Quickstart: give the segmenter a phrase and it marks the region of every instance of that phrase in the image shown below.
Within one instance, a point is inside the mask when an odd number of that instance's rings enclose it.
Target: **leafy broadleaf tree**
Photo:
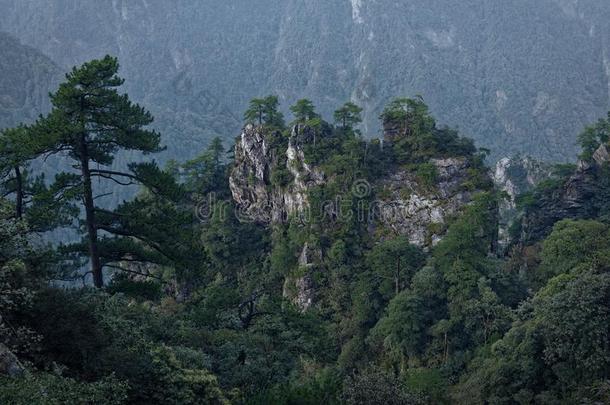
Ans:
[[[98,287],[103,286],[102,262],[100,256],[97,214],[92,179],[96,178],[108,180],[120,185],[146,183],[146,179],[154,179],[159,171],[154,164],[129,164],[129,173],[110,169],[117,151],[137,151],[146,154],[160,151],[160,133],[144,128],[153,122],[153,116],[142,107],[131,102],[128,96],[116,91],[125,81],[117,75],[119,67],[117,59],[109,55],[99,60],[93,60],[75,68],[66,76],[66,80],[51,97],[53,109],[46,117],[41,117],[33,128],[34,133],[45,151],[50,154],[63,153],[73,161],[73,167],[78,170],[78,182],[70,184],[67,188],[79,190],[79,198],[83,201],[88,254],[90,259],[94,285]]]
[[[406,238],[402,237],[381,242],[374,247],[367,257],[367,263],[377,278],[381,278],[381,285],[389,284],[384,290],[393,290],[394,295],[398,295],[403,289],[408,288],[412,277],[415,273],[424,263],[424,254],[415,246],[410,244]]]

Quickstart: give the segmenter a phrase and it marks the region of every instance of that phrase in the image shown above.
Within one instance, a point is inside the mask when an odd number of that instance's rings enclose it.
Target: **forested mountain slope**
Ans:
[[[30,121],[36,118],[39,114],[48,110],[50,105],[47,93],[56,86],[61,78],[60,69],[49,59],[33,48],[23,45],[17,40],[8,34],[0,32],[0,87],[0,128],[13,127],[24,121]]]
[[[364,107],[364,132],[370,135],[378,132],[377,116],[389,98],[401,94],[407,96],[422,94],[441,123],[460,128],[462,132],[474,138],[478,145],[492,148],[494,158],[521,152],[552,160],[573,159],[576,152],[575,137],[581,127],[605,113],[609,106],[610,48],[608,26],[610,3],[573,0],[555,0],[492,2],[485,0],[403,0],[320,0],[310,1],[234,0],[230,1],[92,0],[0,0],[0,29],[11,33],[27,44],[36,47],[65,68],[107,53],[119,56],[131,96],[149,106],[166,138],[170,157],[191,156],[215,134],[228,140],[240,127],[234,112],[243,110],[250,98],[275,92],[284,106],[303,96],[315,101],[324,117],[349,98]]]
[[[275,95],[249,101],[243,129],[228,153],[218,137],[195,159],[158,166],[153,157],[163,150],[160,133],[152,129],[153,116],[123,93],[118,60],[108,55],[73,69],[50,98],[53,109],[31,125],[0,131],[0,196],[0,240],[0,403],[217,404],[367,404],[610,403],[610,348],[608,300],[610,293],[610,115],[585,128],[578,137],[581,148],[578,164],[544,165],[528,158],[499,161],[493,178],[485,162],[486,152],[451,128],[439,126],[421,97],[392,99],[380,116],[383,138],[366,139],[357,128],[363,110],[352,102],[341,105],[333,112],[334,124],[322,119],[311,100],[299,99],[285,116]],[[108,208],[101,199],[108,184],[121,188],[140,186],[137,195]],[[35,162],[47,155],[64,157],[63,171],[46,182]],[[68,226],[83,239],[62,238],[60,245],[44,246],[37,235]],[[61,289],[60,281],[78,283],[82,288]]]

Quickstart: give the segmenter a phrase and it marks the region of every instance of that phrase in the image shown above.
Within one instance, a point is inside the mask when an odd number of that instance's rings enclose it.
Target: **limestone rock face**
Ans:
[[[317,168],[306,163],[302,146],[316,141],[314,132],[306,126],[295,126],[292,130],[284,160],[280,159],[278,150],[270,147],[271,137],[281,135],[265,134],[263,128],[247,125],[235,145],[235,165],[230,177],[230,188],[241,218],[264,224],[277,223],[286,219],[290,214],[302,213],[309,208],[307,192],[314,186],[324,184],[325,174]],[[373,184],[366,184],[368,194],[374,192],[378,199],[374,202],[372,211],[367,213],[372,228],[385,227],[397,235],[406,236],[413,245],[428,247],[441,239],[447,217],[454,215],[471,199],[473,192],[462,187],[468,176],[469,162],[463,158],[432,159],[428,162],[435,168],[436,175],[433,184],[427,186],[413,173],[406,169],[399,169]],[[286,170],[291,174],[291,181],[283,187],[271,184],[271,173],[279,167]]]
[[[321,261],[322,254],[320,249],[313,248],[306,242],[299,257],[299,272],[303,274],[296,277],[288,277],[284,284],[284,296],[292,301],[297,307],[303,311],[307,310],[315,303],[316,295],[316,285],[313,274],[316,269],[316,265]]]
[[[446,218],[457,213],[462,207],[470,201],[472,193],[460,187],[467,177],[468,162],[461,158],[452,158],[448,159],[433,159],[429,162],[436,166],[437,180],[434,186],[424,187],[415,175],[406,170],[398,170],[374,186],[382,197],[376,202],[377,218],[380,224],[392,230],[395,234],[407,237],[411,243],[420,247],[426,247],[434,244],[439,241],[443,234]]]
[[[507,194],[507,199],[500,202],[499,211],[499,220],[498,243],[500,253],[505,252],[510,242],[509,227],[517,220],[516,203],[517,196],[531,190],[542,181],[552,176],[551,165],[539,161],[529,157],[516,157],[510,158],[506,157],[497,161],[492,178],[497,189]]]
[[[270,219],[268,215],[273,203],[271,194],[268,187],[270,183],[270,166],[275,160],[275,156],[270,156],[267,143],[261,131],[249,124],[244,129],[235,145],[235,165],[229,179],[229,184],[234,200],[246,216],[250,217],[259,222],[268,222]]]
[[[301,147],[302,143],[312,141],[312,132],[307,127],[299,126],[294,126],[285,154],[285,162],[281,160],[278,151],[270,147],[270,137],[281,136],[281,134],[265,134],[263,128],[249,125],[244,128],[235,147],[235,164],[229,180],[232,195],[238,207],[240,218],[266,224],[283,221],[291,214],[304,211],[308,207],[307,192],[312,186],[322,184],[324,180],[324,175],[321,171],[311,168],[305,161],[304,154]],[[285,187],[273,186],[271,181],[272,171],[277,168],[284,169],[290,173],[292,179]]]
[[[594,160],[598,166],[602,166],[606,162],[610,161],[610,156],[606,145],[604,144],[603,144],[594,152],[593,157]]]
[[[526,245],[540,240],[548,234],[556,222],[564,218],[579,219],[584,219],[598,216],[598,211],[606,202],[606,198],[596,198],[597,194],[604,193],[602,180],[600,176],[604,176],[603,166],[608,163],[598,164],[595,159],[591,162],[580,161],[573,174],[551,193],[544,193],[535,203],[535,207],[527,211],[521,221],[521,232],[520,241]]]

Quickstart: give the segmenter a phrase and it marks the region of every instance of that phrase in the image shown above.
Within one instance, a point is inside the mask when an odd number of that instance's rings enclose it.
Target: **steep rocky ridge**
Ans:
[[[517,198],[521,195],[532,190],[543,181],[551,178],[553,170],[550,164],[525,156],[517,156],[510,158],[502,158],[496,164],[493,173],[493,180],[498,190],[506,193],[506,198],[500,201],[499,212],[499,230],[498,241],[500,252],[505,252],[511,241],[509,233],[510,227],[514,225],[514,222],[519,220],[517,209]]]
[[[579,219],[584,219],[606,217],[610,214],[610,167],[607,146],[602,144],[595,153],[592,162],[579,161],[573,173],[565,177],[552,180],[541,189],[535,189],[533,193],[529,195],[520,223],[519,242],[526,245],[534,243],[544,238],[549,233],[556,222],[564,218]]]
[[[266,132],[263,128],[249,125],[244,128],[236,143],[235,150],[235,163],[230,178],[230,189],[242,218],[264,224],[286,222],[291,215],[306,215],[300,219],[307,220],[309,215],[317,215],[309,211],[308,193],[313,187],[323,185],[327,179],[333,175],[306,163],[302,146],[304,142],[312,142],[311,129],[301,125],[293,127],[285,154],[287,158],[284,163],[278,157],[278,152],[270,147],[271,138],[282,134]],[[436,175],[433,184],[426,184],[411,171],[400,167],[371,183],[355,184],[364,187],[362,191],[352,190],[366,197],[370,195],[376,197],[370,207],[361,219],[370,222],[371,231],[405,236],[412,244],[422,247],[429,247],[441,238],[447,219],[457,214],[462,207],[470,201],[474,191],[463,186],[468,179],[469,161],[464,158],[430,159]],[[271,173],[279,167],[291,172],[291,180],[284,186],[272,185]]]
[[[284,224],[294,219],[305,227],[313,215],[322,215],[327,226],[344,215],[358,215],[357,220],[362,221],[370,234],[379,240],[403,236],[412,244],[428,250],[444,236],[448,222],[457,215],[479,190],[471,184],[471,161],[465,157],[432,158],[425,164],[434,174],[432,181],[422,179],[410,167],[394,166],[387,173],[369,182],[361,179],[356,180],[351,190],[354,195],[367,199],[370,203],[365,210],[347,213],[340,207],[342,199],[322,203],[323,212],[316,213],[310,205],[310,192],[316,188],[325,186],[334,181],[335,173],[326,172],[316,165],[308,164],[305,154],[306,146],[314,143],[314,131],[307,126],[299,125],[293,127],[287,143],[278,143],[277,139],[283,134],[248,124],[237,139],[235,149],[235,160],[229,181],[231,191],[240,219],[270,226]],[[318,291],[316,284],[316,272],[321,271],[320,263],[325,254],[324,250],[305,241],[300,252],[296,272],[287,275],[283,293],[304,311],[316,302]],[[290,173],[288,181],[282,184],[273,181],[274,173],[280,170]]]
[[[462,187],[468,176],[467,171],[469,167],[467,160],[463,158],[431,159],[437,173],[436,184],[432,185],[422,185],[422,181],[413,174],[407,170],[401,169],[380,180],[375,186],[381,191],[376,194],[382,196],[377,203],[380,225],[384,228],[391,230],[394,235],[406,236],[411,244],[422,247],[429,247],[439,241],[444,232],[447,219],[457,214],[463,206],[471,200],[472,192]]]
[[[304,212],[308,208],[307,191],[313,186],[322,184],[324,180],[324,175],[321,171],[311,168],[305,161],[303,151],[299,143],[308,138],[309,128],[300,126],[295,126],[292,131],[287,148],[284,152],[286,157],[285,163],[279,161],[278,151],[272,149],[270,144],[273,137],[281,137],[282,134],[274,132],[268,133],[259,127],[249,125],[244,128],[235,146],[235,165],[230,177],[230,188],[234,199],[239,207],[242,218],[265,224],[276,222],[285,221],[290,215]],[[281,165],[290,172],[292,179],[285,187],[273,187],[271,180],[272,170]]]

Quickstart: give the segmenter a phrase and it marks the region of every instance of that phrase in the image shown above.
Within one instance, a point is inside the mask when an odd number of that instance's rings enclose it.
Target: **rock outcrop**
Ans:
[[[280,134],[265,134],[263,128],[247,125],[238,139],[235,149],[235,165],[230,177],[230,188],[241,218],[264,224],[277,223],[285,220],[291,215],[305,212],[308,208],[308,192],[312,187],[324,184],[326,175],[320,170],[306,163],[302,146],[314,142],[312,130],[305,126],[294,126],[285,152],[271,147],[272,137]],[[462,186],[468,179],[469,161],[463,157],[462,158],[432,159],[428,163],[434,170],[433,184],[423,185],[424,181],[411,170],[399,168],[373,184],[363,183],[365,193],[376,197],[369,212],[364,213],[373,230],[384,229],[395,235],[406,236],[412,244],[422,247],[428,247],[439,241],[444,232],[446,219],[458,213],[461,208],[471,200],[473,191]],[[288,170],[292,179],[284,186],[272,185],[271,173],[279,168]],[[285,164],[279,155],[285,153]]]
[[[601,211],[606,212],[610,209],[608,199],[610,192],[607,176],[608,160],[607,145],[602,145],[596,151],[591,162],[579,161],[574,173],[554,187],[544,192],[538,193],[532,207],[527,209],[521,221],[521,229],[520,242],[526,245],[531,244],[544,238],[551,231],[554,224],[559,220],[568,218],[575,219],[584,219],[598,217]]]
[[[503,158],[497,162],[492,176],[495,185],[498,190],[505,192],[507,198],[501,201],[499,207],[499,220],[498,241],[499,253],[505,253],[510,243],[509,229],[517,219],[516,204],[517,197],[522,194],[530,191],[542,181],[551,178],[552,174],[552,170],[551,165],[528,157],[517,156],[513,158]]]
[[[358,198],[367,200],[366,212],[351,213],[366,223],[367,229],[381,239],[402,236],[406,237],[410,243],[428,250],[441,239],[446,231],[449,218],[456,216],[478,191],[472,176],[479,168],[473,167],[470,159],[464,157],[442,158],[432,159],[424,163],[388,168],[386,174],[369,182],[363,179],[356,180],[353,185],[342,185],[345,190],[351,188],[351,193]],[[307,163],[305,152],[316,142],[314,130],[306,126],[298,125],[293,128],[287,142],[282,135],[258,126],[247,125],[237,140],[235,148],[235,164],[229,178],[230,188],[240,219],[266,225],[282,223],[291,218],[307,220],[309,215],[321,214],[331,222],[344,215],[343,208],[337,200],[322,204],[323,213],[310,212],[309,193],[313,188],[335,180],[335,173],[325,173],[318,167]],[[310,308],[316,301],[315,273],[320,270],[319,264],[323,253],[319,248],[305,243],[299,256],[298,267],[285,281],[283,294],[302,310]]]
[[[316,284],[314,278],[314,274],[316,267],[320,262],[322,257],[322,253],[320,249],[313,248],[306,242],[301,252],[298,262],[299,267],[297,276],[287,277],[285,281],[283,295],[294,303],[297,307],[303,311],[307,310],[314,304],[316,297]]]
[[[381,197],[375,203],[375,210],[374,215],[380,225],[389,229],[396,235],[406,236],[411,243],[420,247],[425,247],[436,244],[440,239],[445,230],[446,219],[455,214],[466,204],[470,201],[472,193],[461,186],[467,178],[467,170],[469,165],[466,159],[461,158],[433,159],[429,162],[436,168],[436,185],[422,186],[422,180],[409,171],[402,169],[395,172],[375,185],[376,194]]]
[[[324,183],[324,174],[318,170],[312,168],[306,163],[301,145],[305,142],[310,142],[310,131],[307,127],[299,126],[294,127],[286,149],[282,150],[272,146],[275,137],[281,137],[281,133],[267,132],[264,128],[251,125],[246,125],[235,146],[235,164],[229,180],[232,195],[238,207],[240,219],[266,224],[284,221],[292,214],[302,212],[308,207],[307,192],[311,187]],[[272,174],[274,170],[286,170],[292,178],[287,184],[280,186],[272,185]]]

